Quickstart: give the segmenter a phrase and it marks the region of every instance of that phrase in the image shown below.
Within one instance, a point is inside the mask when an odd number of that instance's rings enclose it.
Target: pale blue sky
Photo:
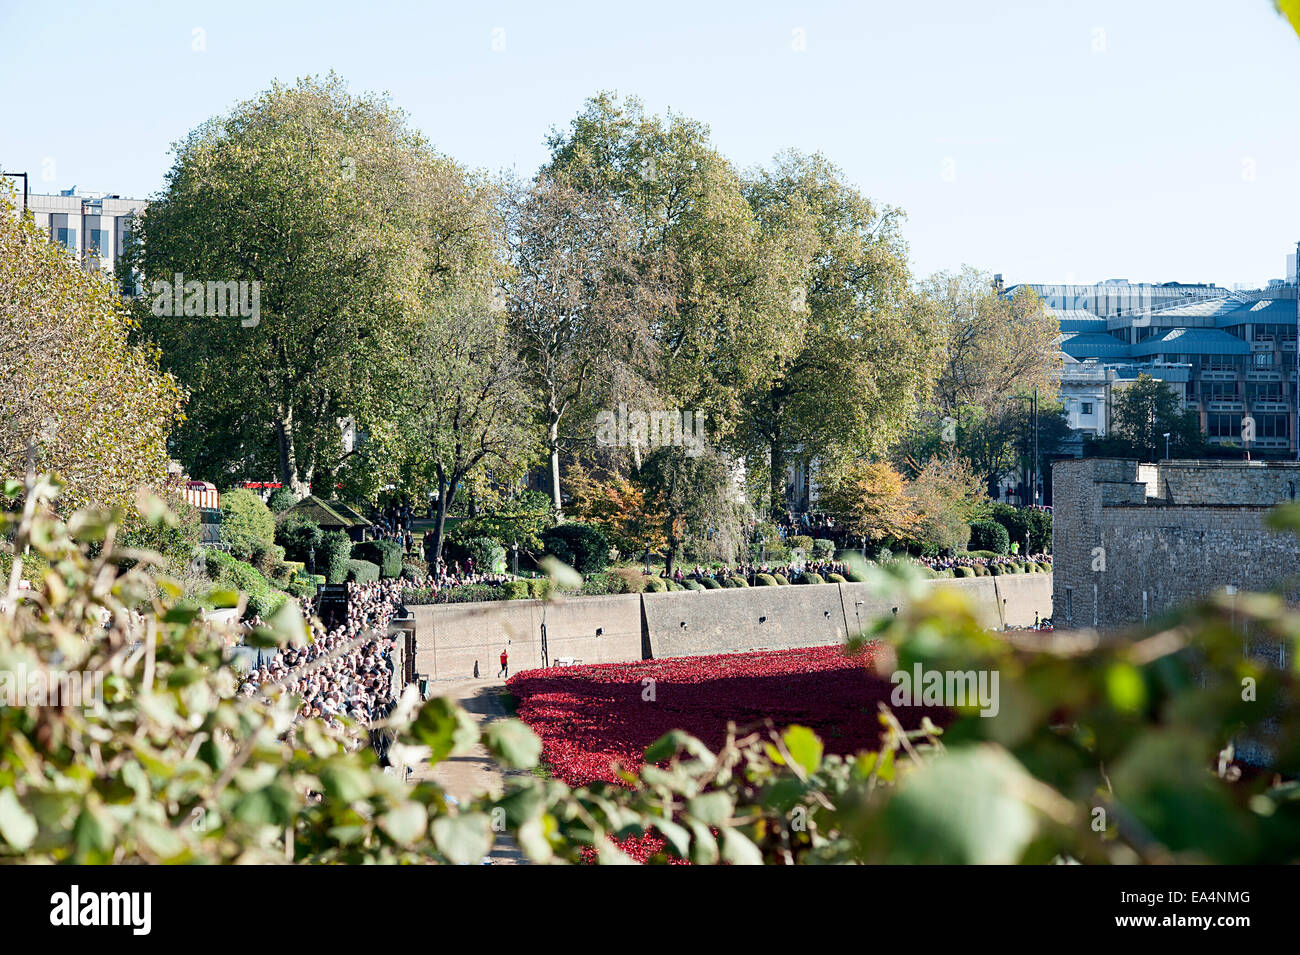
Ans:
[[[547,129],[566,123],[599,88],[638,94],[655,112],[671,108],[708,123],[721,150],[742,167],[766,161],[783,146],[825,152],[872,198],[905,208],[913,265],[919,275],[968,263],[1018,281],[1176,280],[1258,284],[1284,273],[1285,256],[1300,238],[1300,41],[1266,0],[950,0],[830,3],[591,2],[388,3],[384,2],[28,3],[0,0],[0,164],[33,173],[35,192],[71,187],[145,197],[160,188],[170,145],[199,122],[280,80],[335,69],[357,90],[384,90],[441,149],[471,166],[531,173],[544,158]],[[207,48],[194,50],[197,28]]]

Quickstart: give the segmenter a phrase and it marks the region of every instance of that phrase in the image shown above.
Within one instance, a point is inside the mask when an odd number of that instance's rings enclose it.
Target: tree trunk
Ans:
[[[310,487],[303,484],[298,475],[295,441],[293,430],[293,410],[282,406],[276,424],[279,453],[279,471],[280,483],[294,492],[300,499],[310,493]]]
[[[563,519],[560,479],[559,450],[558,430],[559,420],[558,416],[552,415],[548,429],[548,446],[552,503],[553,510],[557,523]]]
[[[770,496],[769,507],[771,520],[780,522],[785,510],[785,477],[784,473],[785,457],[779,431],[774,433],[770,445]]]
[[[432,550],[432,554],[427,557],[431,573],[436,571],[437,564],[441,557],[445,536],[444,532],[446,516],[454,499],[456,491],[456,485],[454,481],[449,484],[440,473]]]

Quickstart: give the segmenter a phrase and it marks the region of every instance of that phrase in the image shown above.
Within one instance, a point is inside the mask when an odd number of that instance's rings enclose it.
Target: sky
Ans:
[[[1300,40],[1267,0],[861,0],[855,3],[707,2],[336,2],[0,2],[0,168],[30,172],[34,193],[71,188],[146,198],[161,188],[173,144],[198,124],[281,81],[335,70],[357,91],[384,91],[441,150],[472,167],[530,175],[546,159],[546,134],[567,124],[599,89],[638,95],[652,112],[679,112],[710,125],[715,145],[742,170],[766,163],[784,147],[824,153],[872,200],[904,209],[912,267],[918,277],[968,264],[1016,282],[1183,281],[1254,287],[1285,274],[1285,259],[1300,239]]]

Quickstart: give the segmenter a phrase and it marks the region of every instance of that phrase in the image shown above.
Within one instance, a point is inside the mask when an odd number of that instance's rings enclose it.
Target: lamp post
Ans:
[[[512,543],[512,574],[517,577],[518,575],[518,555],[519,545],[517,541]]]
[[[1166,443],[1166,452],[1165,459],[1169,461],[1170,455],[1170,444],[1171,432],[1164,432],[1163,435],[1165,439]]]

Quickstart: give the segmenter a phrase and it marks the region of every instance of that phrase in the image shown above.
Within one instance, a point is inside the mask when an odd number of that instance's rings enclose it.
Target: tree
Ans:
[[[646,490],[648,510],[661,516],[666,572],[671,576],[679,549],[689,540],[706,538],[710,529],[725,529],[735,518],[732,488],[732,472],[725,459],[711,448],[697,455],[687,455],[678,447],[661,447],[651,452],[635,476],[635,481]]]
[[[987,274],[965,266],[960,273],[936,273],[923,283],[923,291],[937,309],[945,351],[944,366],[936,384],[935,395],[940,412],[954,416],[970,405],[990,413],[1016,392],[1028,393],[1036,386],[1045,400],[1056,396],[1056,380],[1052,372],[1059,366],[1059,322],[1046,311],[1033,291],[1023,286],[1009,299],[994,289]]]
[[[710,423],[710,441],[722,443],[740,418],[742,397],[770,377],[797,349],[797,329],[786,318],[799,278],[798,259],[787,232],[764,230],[746,198],[740,176],[710,143],[707,126],[681,116],[647,116],[636,98],[620,101],[605,92],[589,100],[566,132],[554,131],[549,141],[551,157],[543,173],[586,193],[610,198],[633,224],[644,267],[653,278],[672,274],[672,294],[658,310],[652,328],[659,358],[654,378],[659,394],[682,410],[703,413]]]
[[[906,493],[918,517],[912,535],[925,552],[964,550],[969,541],[971,523],[989,514],[990,502],[985,494],[982,476],[974,471],[966,460],[958,455],[951,453],[945,457],[935,456],[917,468],[916,476],[907,486]]]
[[[430,148],[381,97],[350,95],[342,81],[332,75],[272,89],[203,124],[179,144],[163,190],[140,217],[134,251],[122,263],[139,271],[147,294],[137,305],[144,334],[160,346],[165,365],[202,400],[177,436],[176,452],[191,472],[227,483],[274,468],[282,484],[304,497],[314,481],[332,492],[336,473],[357,449],[340,438],[382,421],[428,288],[481,280],[481,260],[491,255],[492,226],[482,184]],[[232,317],[217,283],[236,283],[246,309]],[[184,289],[170,288],[179,273]]]
[[[1205,443],[1199,427],[1199,417],[1194,411],[1181,409],[1178,394],[1161,380],[1142,373],[1134,383],[1119,391],[1114,398],[1109,439],[1094,445],[1094,449],[1108,455],[1137,458],[1152,461],[1165,457],[1165,432],[1170,434],[1169,450],[1172,457],[1194,457],[1203,450]]]
[[[639,252],[631,222],[608,197],[581,191],[543,176],[512,199],[509,221],[512,280],[509,285],[508,306],[531,388],[537,397],[548,460],[554,518],[563,519],[560,466],[562,424],[585,411],[584,404],[597,395],[617,396],[647,370],[653,316],[665,305],[665,280]]]
[[[571,471],[569,481],[572,492],[572,513],[577,519],[599,526],[613,545],[624,555],[637,555],[648,549],[658,551],[667,545],[666,515],[657,509],[657,503],[644,487],[630,479],[616,475],[593,476],[576,464]]]
[[[915,501],[908,496],[905,479],[891,465],[883,461],[856,460],[847,462],[826,475],[828,485],[819,496],[819,509],[835,516],[851,535],[877,543],[888,539],[909,540],[916,531],[921,519]]]
[[[400,402],[396,423],[374,434],[367,460],[393,459],[391,465],[404,487],[414,494],[433,493],[436,497],[434,536],[428,558],[433,563],[441,557],[447,515],[469,478],[488,470],[503,478],[518,478],[534,458],[535,443],[522,409],[528,404],[523,369],[516,357],[504,311],[493,311],[484,295],[429,314],[419,336],[418,359],[397,398]]]
[[[58,506],[71,510],[89,504],[130,508],[140,484],[162,491],[168,475],[167,437],[182,419],[183,392],[174,378],[160,370],[156,349],[130,342],[131,321],[112,283],[101,274],[85,270],[80,261],[52,242],[27,214],[19,218],[8,199],[0,193],[0,409],[0,471],[15,476],[37,471],[54,471],[67,486]]]
[[[883,451],[928,393],[938,372],[939,340],[931,312],[911,291],[899,210],[874,204],[844,180],[842,172],[820,155],[807,156],[791,151],[779,155],[772,170],[760,170],[745,190],[765,230],[791,233],[790,245],[799,252],[802,284],[780,320],[797,332],[798,350],[746,395],[738,437],[740,446],[769,462],[768,508],[774,517],[785,510],[785,465],[793,453],[828,464],[836,457]]]

